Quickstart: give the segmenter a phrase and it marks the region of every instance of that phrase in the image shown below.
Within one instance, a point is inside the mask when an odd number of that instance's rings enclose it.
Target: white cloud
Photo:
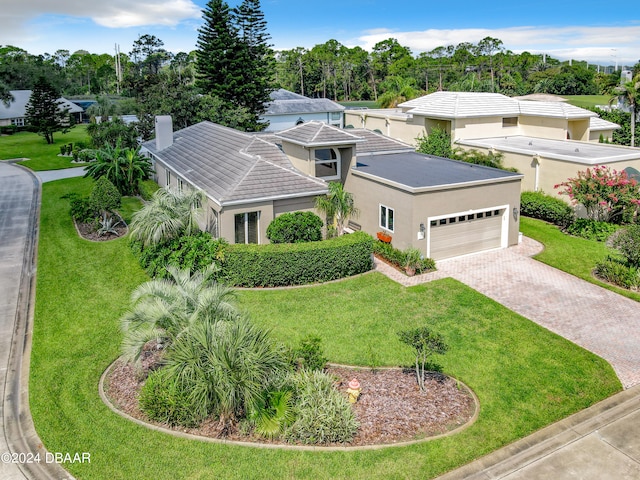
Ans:
[[[377,42],[391,38],[396,38],[400,44],[408,47],[415,53],[430,51],[439,46],[454,45],[464,42],[475,43],[488,36],[502,40],[505,48],[517,52],[528,51],[532,53],[546,53],[561,59],[575,59],[612,64],[616,62],[630,64],[634,64],[640,60],[640,25],[628,26],[592,27],[585,26],[545,27],[526,26],[497,29],[432,29],[421,31],[396,31],[381,29],[366,32],[352,43],[359,45],[367,50],[371,50]]]
[[[197,18],[201,16],[200,8],[191,0],[52,0],[18,0],[3,7],[0,16],[0,30],[9,29],[16,31],[18,25],[25,25],[31,20],[43,15],[59,15],[89,18],[99,25],[111,28],[122,28],[149,25],[155,25],[174,26],[186,19]]]

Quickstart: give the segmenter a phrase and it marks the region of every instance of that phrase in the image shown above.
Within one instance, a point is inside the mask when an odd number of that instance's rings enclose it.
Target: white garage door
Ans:
[[[452,257],[501,247],[503,231],[502,225],[503,221],[504,208],[468,214],[461,214],[430,221],[429,230],[430,239],[428,256],[435,260],[439,260]]]

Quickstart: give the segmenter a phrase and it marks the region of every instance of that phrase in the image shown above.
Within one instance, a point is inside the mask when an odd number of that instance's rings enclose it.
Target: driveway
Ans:
[[[529,257],[542,250],[542,245],[526,236],[520,246],[439,261],[436,272],[409,278],[398,272],[383,271],[395,280],[408,286],[446,277],[454,278],[510,309],[607,360],[611,364],[625,389],[640,384],[640,304],[623,296],[590,283],[534,260]],[[378,264],[378,269],[384,269],[383,264]]]

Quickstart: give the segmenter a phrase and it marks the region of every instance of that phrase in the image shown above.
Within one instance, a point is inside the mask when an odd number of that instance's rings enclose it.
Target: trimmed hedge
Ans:
[[[316,241],[322,240],[322,232],[323,222],[321,218],[312,212],[306,211],[298,211],[294,212],[287,212],[275,218],[267,227],[266,234],[271,243],[296,243]]]
[[[573,223],[575,216],[573,210],[567,203],[560,199],[540,192],[532,192],[528,191],[521,194],[521,203],[520,207],[521,215],[546,221],[564,228]]]
[[[366,272],[372,269],[372,251],[373,237],[363,232],[356,232],[328,240],[315,242],[287,244],[247,245],[238,244],[225,247],[220,280],[232,285],[244,287],[269,287],[306,284],[329,281]]]
[[[153,195],[156,191],[160,189],[160,186],[153,180],[143,180],[138,183],[138,190],[141,196],[145,201],[149,201],[152,199]]]

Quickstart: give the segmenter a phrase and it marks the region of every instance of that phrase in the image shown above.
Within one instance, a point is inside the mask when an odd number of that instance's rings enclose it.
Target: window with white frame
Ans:
[[[170,186],[171,182],[171,173],[169,169],[165,169],[166,185],[166,186]]]
[[[22,118],[12,118],[11,120],[11,124],[16,126],[21,127],[25,126],[25,119],[21,117]]]
[[[246,212],[248,213],[236,214],[235,217],[235,243],[240,244],[259,243],[259,237],[258,233],[259,223],[259,212]]]
[[[182,179],[180,178],[178,178],[177,183],[177,187],[179,192],[182,192],[184,187],[184,184]]]
[[[380,216],[379,214],[380,222],[380,227],[389,231],[392,232],[394,231],[394,209],[380,204]]]
[[[339,179],[341,174],[340,165],[340,157],[338,152],[332,148],[322,148],[314,150],[315,164],[315,176],[326,180]]]

